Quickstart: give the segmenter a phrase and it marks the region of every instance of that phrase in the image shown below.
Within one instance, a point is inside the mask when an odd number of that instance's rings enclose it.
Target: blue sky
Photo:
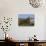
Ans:
[[[33,17],[34,19],[34,15],[32,14],[19,14],[18,17],[19,18],[25,19],[29,17]]]

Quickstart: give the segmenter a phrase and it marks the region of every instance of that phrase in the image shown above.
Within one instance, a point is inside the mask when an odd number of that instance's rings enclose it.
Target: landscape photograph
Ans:
[[[34,26],[34,18],[35,18],[33,14],[19,14],[18,17],[18,25],[21,26]]]

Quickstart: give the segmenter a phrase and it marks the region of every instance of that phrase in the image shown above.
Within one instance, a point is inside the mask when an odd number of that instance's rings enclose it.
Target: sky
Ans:
[[[29,17],[33,17],[34,19],[34,15],[32,14],[19,14],[18,17],[19,18],[25,19]]]

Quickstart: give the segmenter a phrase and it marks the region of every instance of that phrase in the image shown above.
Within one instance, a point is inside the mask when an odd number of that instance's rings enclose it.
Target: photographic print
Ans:
[[[34,26],[34,15],[32,14],[19,14],[18,17],[18,25],[21,26]]]

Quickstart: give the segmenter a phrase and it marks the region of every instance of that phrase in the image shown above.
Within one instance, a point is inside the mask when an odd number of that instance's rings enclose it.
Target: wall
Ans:
[[[28,37],[32,37],[35,33],[37,35],[37,39],[42,40],[46,39],[45,38],[45,33],[44,35],[45,31],[45,27],[44,29],[45,25],[44,27],[45,20],[44,22],[45,18],[44,16],[46,15],[45,11],[46,13],[46,8],[43,7],[42,9],[42,7],[38,8],[34,8],[29,5],[29,1],[27,0],[15,0],[17,1],[13,0],[0,0],[0,16],[3,16],[1,17],[5,16],[8,17],[6,16],[14,18],[13,19],[12,25],[10,31],[7,32],[11,38],[12,36],[13,39],[20,40],[26,40],[30,38]],[[30,14],[31,13],[35,15],[35,26],[33,27],[19,27],[18,24],[18,14],[20,13],[29,13]],[[0,36],[0,39],[4,38],[3,39],[5,38],[1,36]],[[3,35],[1,33],[3,32],[1,30],[0,35]]]

